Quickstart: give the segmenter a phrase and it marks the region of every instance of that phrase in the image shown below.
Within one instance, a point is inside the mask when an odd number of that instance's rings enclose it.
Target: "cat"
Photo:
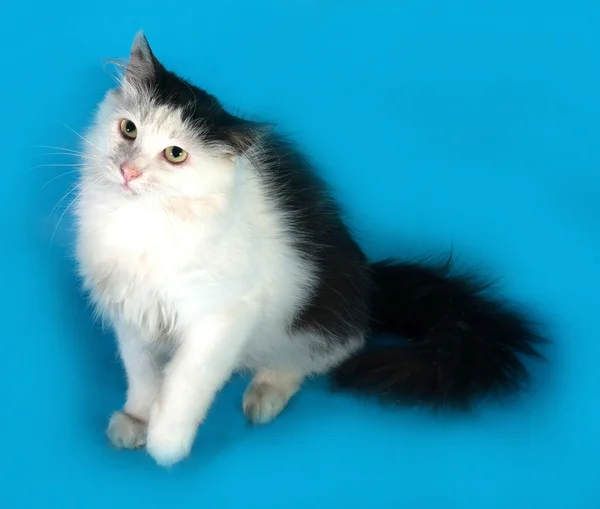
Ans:
[[[280,413],[308,376],[330,374],[339,387],[376,394],[394,401],[446,407],[467,407],[479,397],[519,388],[528,376],[522,356],[540,356],[538,345],[544,341],[526,317],[484,291],[486,285],[473,278],[449,273],[450,265],[392,261],[370,263],[352,237],[329,190],[299,150],[269,126],[237,117],[224,109],[218,99],[166,69],[154,55],[143,33],[137,34],[117,87],[106,94],[86,135],[79,193],[75,206],[78,268],[84,287],[99,314],[113,326],[128,382],[125,406],[111,416],[106,434],[114,447],[145,448],[159,465],[170,466],[188,457],[197,431],[217,393],[235,371],[246,370],[255,374],[243,398],[243,413],[254,424],[268,423]],[[392,344],[380,345],[371,337],[390,332],[396,338]]]

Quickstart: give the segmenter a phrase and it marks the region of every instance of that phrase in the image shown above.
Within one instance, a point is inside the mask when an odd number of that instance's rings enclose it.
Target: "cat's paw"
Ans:
[[[286,406],[293,395],[298,391],[303,380],[303,376],[285,371],[268,369],[260,371],[254,378],[251,384],[245,392],[243,402],[243,410],[246,417],[249,421],[255,424],[265,424],[273,420]]]
[[[117,411],[111,417],[106,432],[110,442],[115,448],[137,449],[142,447],[146,444],[147,424],[143,421],[137,419],[121,411]]]
[[[254,383],[249,387],[244,395],[243,404],[243,410],[244,414],[249,421],[254,424],[265,424],[270,422],[281,413],[287,404],[290,398],[290,391],[278,387],[268,382],[261,382],[259,383]]]
[[[155,413],[150,422],[146,447],[147,451],[159,466],[169,467],[185,459],[190,453],[194,440],[196,432],[196,425],[175,423],[169,420],[167,416],[163,416]]]

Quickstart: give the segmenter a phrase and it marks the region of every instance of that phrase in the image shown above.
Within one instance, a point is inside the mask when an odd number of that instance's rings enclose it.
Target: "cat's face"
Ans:
[[[88,135],[87,155],[84,177],[86,184],[132,199],[141,196],[202,198],[227,191],[233,184],[235,176],[235,160],[248,145],[241,140],[249,140],[250,124],[227,113],[215,98],[166,70],[154,56],[144,36],[139,34],[134,43],[129,64],[118,88],[109,92],[100,106],[95,123]]]

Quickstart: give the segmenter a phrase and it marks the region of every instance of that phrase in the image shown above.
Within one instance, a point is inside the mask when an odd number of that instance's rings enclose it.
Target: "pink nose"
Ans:
[[[137,178],[142,174],[142,170],[130,163],[123,163],[120,168],[123,177],[126,183]]]

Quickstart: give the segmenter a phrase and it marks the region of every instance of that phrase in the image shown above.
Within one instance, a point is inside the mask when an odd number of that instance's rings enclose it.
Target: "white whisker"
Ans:
[[[53,233],[51,237],[50,242],[52,244],[54,237],[59,226],[61,222],[65,215],[78,198],[88,189],[102,178],[102,175],[100,175],[92,182],[86,181],[87,185],[82,189],[80,191],[64,210],[59,219],[54,229]]]
[[[80,173],[79,169],[75,170],[74,170],[63,173],[54,177],[44,184],[40,190],[41,191],[45,189],[49,184],[58,179],[67,175],[78,173]],[[92,168],[94,167],[89,167]]]
[[[60,163],[58,164],[44,164],[36,165],[27,169],[24,173],[27,173],[35,169],[45,167],[58,167],[56,168],[63,167],[82,167],[84,163]]]
[[[76,173],[79,173],[79,170],[74,170],[66,172],[54,177],[45,183],[40,189],[40,191],[43,191],[49,184],[58,179],[65,176]]]
[[[79,154],[83,154],[83,152],[68,148],[55,146],[43,145],[32,145],[24,147],[27,148],[42,148],[55,150],[59,150],[65,152],[69,152]]]
[[[72,132],[84,141],[97,150],[103,154],[108,156],[108,154],[102,150],[90,141],[85,137],[70,127],[65,124],[61,122],[59,122],[59,123]]]
[[[91,181],[93,177],[89,177],[80,182],[76,182],[70,186],[67,190],[54,206],[47,217],[44,225],[43,229],[45,229],[50,219],[55,211],[70,194],[75,191],[86,183]]]
[[[32,157],[37,157],[60,156],[66,156],[73,157],[78,159],[91,160],[101,160],[101,158],[97,156],[84,154],[85,153],[72,153],[64,152],[66,153],[56,152],[50,152],[48,153],[44,153],[36,154]]]

